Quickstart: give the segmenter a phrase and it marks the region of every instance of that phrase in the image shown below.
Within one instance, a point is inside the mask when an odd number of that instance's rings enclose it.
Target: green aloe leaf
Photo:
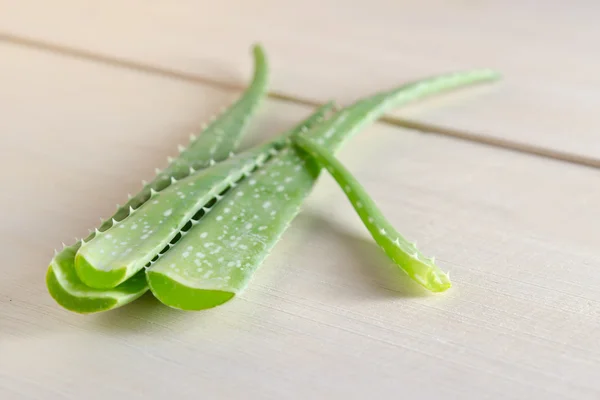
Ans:
[[[174,308],[189,310],[199,310],[213,307],[225,303],[243,291],[248,284],[253,274],[297,214],[304,199],[310,192],[320,172],[320,167],[310,157],[306,158],[293,148],[287,146],[261,168],[230,191],[225,199],[221,201],[180,239],[175,247],[161,256],[146,271],[151,292],[163,303]],[[333,117],[309,130],[306,135],[324,146],[329,151],[334,151],[340,147],[343,141],[393,107],[440,92],[476,83],[494,80],[498,77],[493,71],[481,70],[441,76],[409,84],[392,91],[381,93],[360,101],[336,113]]]
[[[344,191],[350,202],[376,242],[389,257],[411,278],[429,291],[436,292],[443,292],[452,286],[448,276],[437,266],[433,257],[429,258],[420,253],[415,244],[410,242],[400,235],[388,221],[372,199],[354,176],[344,166],[337,158],[324,147],[305,137],[298,135],[292,138],[293,142],[305,151],[322,166],[326,168]]]
[[[83,243],[75,258],[75,266],[79,277],[89,286],[99,288],[112,288],[125,281],[139,271],[160,254],[161,250],[168,251],[167,244],[187,234],[187,230],[197,223],[198,219],[209,212],[212,207],[226,196],[227,191],[249,176],[277,152],[277,148],[285,146],[285,138],[297,133],[318,121],[332,106],[328,104],[290,131],[271,142],[254,148],[213,166],[190,175],[180,180],[171,177],[172,184],[160,192],[151,190],[150,199],[137,209],[132,209],[128,218],[116,223],[109,229],[96,235],[95,239],[89,243]]]
[[[148,288],[146,284],[138,284],[145,281],[145,276],[143,271],[111,290],[97,290],[83,283],[77,274],[74,264],[74,257],[82,242],[89,243],[93,240],[97,233],[106,231],[119,221],[126,219],[132,209],[137,209],[151,197],[153,191],[161,190],[171,185],[171,178],[180,179],[197,170],[208,167],[228,157],[236,148],[243,135],[252,115],[254,115],[265,96],[267,87],[268,67],[263,49],[258,45],[253,48],[254,62],[254,75],[250,85],[238,100],[223,112],[219,117],[215,118],[206,126],[198,137],[191,135],[191,142],[187,148],[180,148],[181,154],[169,163],[168,167],[157,175],[153,181],[147,184],[111,217],[104,221],[98,229],[83,240],[76,243],[72,246],[65,247],[52,258],[48,269],[46,281],[50,295],[63,307],[72,311],[86,313],[101,311],[121,306],[142,295]]]

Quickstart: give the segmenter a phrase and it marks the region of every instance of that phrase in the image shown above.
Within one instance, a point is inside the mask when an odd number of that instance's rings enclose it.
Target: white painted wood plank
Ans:
[[[211,78],[229,84],[240,84],[238,77],[247,71],[249,46],[255,41],[263,42],[273,62],[273,91],[321,103],[332,98],[346,103],[365,95],[410,80],[449,71],[485,66],[493,67],[504,73],[506,80],[497,86],[467,93],[459,100],[429,102],[423,106],[400,110],[395,115],[468,132],[486,138],[506,140],[600,160],[600,123],[596,110],[600,102],[599,55],[594,51],[600,38],[596,17],[600,8],[599,2],[588,0],[565,2],[529,0],[516,2],[455,0],[451,1],[433,0],[415,2],[311,0],[293,3],[270,0],[252,1],[123,1],[86,2],[62,0],[46,3],[30,0],[3,0],[0,16],[0,31],[188,74]]]
[[[597,372],[600,368],[600,237],[598,229],[600,190],[598,171],[375,124],[353,140],[339,153],[342,160],[355,172],[399,230],[450,270],[456,287],[441,297],[422,294],[385,260],[332,180],[324,174],[299,216],[261,268],[244,296],[220,308],[200,313],[179,312],[160,305],[149,296],[125,308],[87,318],[61,310],[47,294],[43,279],[53,248],[90,227],[150,175],[199,122],[236,94],[1,45],[2,58],[11,62],[0,64],[0,131],[1,211],[0,240],[3,259],[0,283],[0,399],[198,399],[352,399],[400,397],[426,399],[597,399],[600,394]],[[295,123],[311,110],[270,100],[253,129],[264,138]]]

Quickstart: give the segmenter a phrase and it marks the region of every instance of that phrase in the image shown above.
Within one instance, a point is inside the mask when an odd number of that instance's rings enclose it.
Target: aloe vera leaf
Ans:
[[[250,85],[244,92],[241,97],[219,115],[211,117],[211,122],[207,125],[203,125],[201,133],[197,136],[191,134],[190,141],[187,147],[179,146],[180,154],[175,158],[169,158],[169,165],[163,170],[158,172],[156,177],[149,183],[145,184],[140,192],[119,208],[114,216],[106,220],[99,228],[101,232],[107,230],[117,221],[121,221],[127,217],[132,209],[136,209],[143,204],[150,198],[152,190],[159,191],[169,186],[172,182],[172,178],[181,179],[196,171],[210,167],[215,163],[226,159],[236,150],[251,118],[257,111],[266,94],[268,79],[268,66],[264,51],[261,46],[255,44],[253,48],[254,64],[254,74]],[[88,243],[95,235],[95,231],[83,240]]]
[[[213,204],[221,200],[227,190],[259,168],[276,150],[277,146],[283,146],[284,138],[305,128],[307,124],[315,123],[332,105],[326,105],[320,109],[306,121],[270,143],[256,147],[211,167],[195,173],[178,181],[172,177],[172,184],[162,191],[151,191],[151,200],[131,212],[129,216],[106,231],[97,233],[96,238],[91,242],[82,244],[76,255],[75,264],[78,275],[85,284],[98,288],[113,288],[135,274],[153,259],[178,235],[185,235],[187,231],[179,232],[185,227],[190,227],[197,222],[191,218],[195,215],[208,213]]]
[[[434,257],[427,258],[418,250],[415,244],[410,242],[397,232],[385,217],[374,201],[367,193],[364,188],[345,166],[331,153],[324,147],[305,137],[298,135],[291,139],[296,145],[305,151],[323,167],[325,167],[343,190],[357,213],[369,231],[376,242],[382,249],[407,275],[426,289],[433,292],[443,292],[452,286],[448,276],[436,265]]]
[[[180,240],[175,248],[165,254],[146,270],[150,290],[162,302],[171,307],[187,310],[200,310],[217,306],[228,301],[245,289],[253,274],[297,214],[304,199],[310,192],[320,172],[318,163],[287,146],[257,173],[231,190],[226,200],[221,202]],[[334,151],[351,135],[392,107],[439,92],[472,84],[496,79],[498,74],[485,70],[443,76],[413,83],[360,101],[336,113],[333,117],[309,130],[306,135],[321,143],[329,150]]]
[[[195,170],[208,166],[229,156],[231,151],[235,150],[243,134],[251,116],[256,112],[260,103],[265,96],[267,87],[268,67],[262,46],[257,45],[253,47],[254,61],[254,75],[251,83],[239,99],[222,113],[219,117],[213,118],[210,124],[204,127],[199,137],[191,136],[191,144],[175,159],[170,161],[169,166],[159,173],[152,182],[145,184],[142,190],[122,207],[118,207],[116,213],[102,223],[98,230],[100,232],[107,231],[116,221],[121,221],[128,216],[131,208],[137,208],[150,198],[151,191],[163,189],[171,183],[171,177],[180,178]],[[67,257],[74,257],[76,252],[72,250],[80,247],[82,241],[87,243],[95,237],[96,232],[92,232],[87,238],[63,249],[54,256],[50,263],[47,274],[47,287],[52,297],[65,308],[76,312],[80,310],[88,312],[105,310],[107,308],[95,306],[96,303],[87,301],[88,297],[81,295],[85,286],[77,274],[72,261],[67,261]],[[130,287],[139,288],[139,296],[149,289],[146,285],[140,286],[134,285]],[[131,300],[113,303],[109,308],[116,308]],[[100,292],[89,289],[97,298]],[[52,271],[60,266],[61,271]],[[63,279],[55,279],[60,275]],[[139,276],[144,277],[143,273]]]
[[[187,224],[196,224],[191,218],[198,213],[208,213],[210,210],[209,201],[220,201],[220,195],[253,170],[261,166],[269,154],[268,149],[273,146],[264,146],[245,153],[176,181],[160,192],[152,191],[150,199],[137,209],[131,211],[129,216],[104,232],[98,232],[93,241],[83,244],[76,254],[75,261],[77,273],[83,282],[92,287],[101,288],[113,288],[139,271],[155,257],[180,231]]]

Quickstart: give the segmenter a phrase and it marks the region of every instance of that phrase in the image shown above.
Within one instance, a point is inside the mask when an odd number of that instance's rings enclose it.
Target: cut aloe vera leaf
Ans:
[[[395,264],[399,267],[413,280],[431,292],[444,292],[452,286],[448,276],[436,265],[433,257],[427,258],[418,250],[415,244],[410,242],[397,232],[385,217],[374,201],[367,193],[364,188],[345,166],[331,153],[324,147],[305,137],[298,135],[292,138],[293,142],[305,151],[323,167],[325,167],[343,190],[354,208],[376,242]]]
[[[73,262],[75,254],[79,247],[79,243],[65,248],[53,258],[51,265],[47,272],[46,279],[48,289],[50,294],[56,302],[66,309],[75,312],[85,314],[103,311],[120,307],[142,296],[148,289],[145,276],[143,272],[137,274],[122,284],[110,290],[94,289],[89,287],[81,282],[75,272]]]
[[[191,218],[197,214],[199,219],[201,215],[209,212],[213,204],[221,200],[223,194],[242,178],[261,166],[268,157],[273,146],[265,146],[242,154],[209,168],[200,171],[173,183],[161,192],[152,191],[151,198],[136,210],[132,210],[129,216],[106,231],[97,233],[93,241],[82,244],[75,257],[76,271],[81,280],[90,287],[103,288],[113,288],[135,274],[159,254],[176,235],[181,235],[180,231],[186,224],[190,226],[197,223]]]
[[[300,153],[290,148],[285,148],[265,165],[260,171],[231,190],[226,200],[217,204],[211,212],[170,250],[146,270],[150,289],[161,302],[175,308],[187,310],[200,310],[220,305],[230,300],[245,289],[253,274],[297,214],[304,199],[310,192],[319,174],[320,168],[310,157],[305,160]],[[373,121],[392,107],[439,92],[493,79],[498,76],[488,70],[447,75],[412,84],[362,100],[340,111],[328,120],[308,131],[306,135],[323,144],[328,150],[336,150],[344,141],[367,123]]]
[[[192,141],[188,147],[182,151],[178,158],[171,161],[166,169],[159,173],[153,181],[144,185],[143,189],[133,197],[122,207],[118,207],[116,213],[102,223],[98,230],[102,232],[108,229],[117,221],[121,221],[127,217],[131,208],[137,208],[149,199],[152,190],[163,189],[171,183],[171,177],[180,178],[195,170],[212,165],[213,162],[222,160],[229,156],[230,152],[234,151],[242,136],[251,116],[255,113],[266,93],[268,73],[268,67],[263,49],[259,46],[255,46],[253,50],[254,56],[254,75],[250,85],[238,100],[210,123],[197,138],[192,136]],[[59,285],[66,280],[49,280],[48,288],[51,294],[60,291],[75,296],[77,293],[71,293],[71,288],[85,286],[74,272],[69,278],[73,284],[62,287]],[[59,276],[61,272],[55,273],[52,266],[57,264],[56,260],[61,259],[61,264],[70,265],[64,259],[68,256],[74,257],[75,253],[65,248],[59,252],[51,261],[47,274],[49,278]],[[84,310],[96,308],[93,303],[87,304],[85,297],[76,297],[80,300],[71,304]],[[92,232],[84,241],[88,242],[93,239],[96,233]],[[140,295],[147,291],[147,285],[139,289]],[[79,241],[68,249],[78,248],[82,242]],[[50,288],[50,281],[54,286]]]
[[[264,162],[275,154],[277,148],[285,145],[287,137],[313,123],[332,107],[327,104],[298,126],[271,142],[254,148],[211,167],[200,171],[178,181],[172,178],[173,183],[161,192],[152,191],[150,200],[137,209],[132,211],[127,218],[106,231],[98,233],[93,241],[84,243],[78,251],[75,260],[76,271],[81,280],[90,287],[103,288],[115,287],[136,273],[158,256],[162,250],[168,251],[167,245],[179,236],[184,236],[189,228],[197,223],[198,219],[209,212],[211,207],[225,196],[228,190],[260,168]]]

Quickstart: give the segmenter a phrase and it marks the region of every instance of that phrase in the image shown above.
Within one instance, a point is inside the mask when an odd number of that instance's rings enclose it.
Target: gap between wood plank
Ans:
[[[0,40],[11,44],[23,46],[42,51],[58,53],[64,56],[97,62],[108,65],[189,82],[227,90],[243,90],[244,86],[212,80],[212,79],[166,68],[153,66],[129,60],[112,57],[83,50],[35,39],[14,35],[4,32],[0,32]],[[441,135],[475,143],[531,155],[570,163],[587,167],[600,169],[600,159],[564,152],[490,136],[485,136],[445,127],[391,116],[385,116],[379,119],[380,122],[425,133]],[[273,99],[314,107],[322,106],[322,103],[278,92],[269,91],[268,96]]]

